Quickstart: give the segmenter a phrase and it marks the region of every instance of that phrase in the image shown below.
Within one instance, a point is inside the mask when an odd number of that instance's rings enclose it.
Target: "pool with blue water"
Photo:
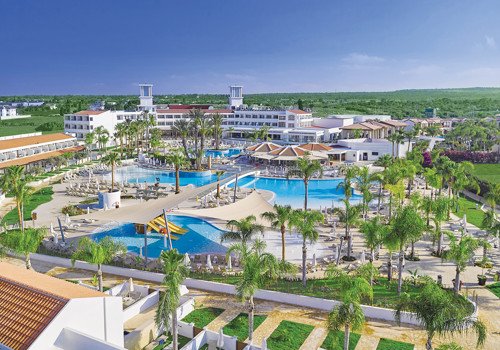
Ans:
[[[187,253],[191,254],[206,253],[226,253],[227,248],[220,244],[220,233],[225,232],[206,221],[198,218],[179,215],[169,215],[168,220],[181,227],[189,230],[177,240],[172,240],[172,245],[182,254]],[[94,233],[92,238],[97,241],[107,236],[109,236],[127,245],[127,250],[139,254],[142,247],[142,254],[144,254],[144,235],[136,233],[133,223],[116,223],[116,222],[102,227],[99,231]],[[162,250],[168,250],[168,242],[165,243],[164,235],[153,231],[148,233],[147,237],[148,247],[148,257],[157,258],[160,254]]]

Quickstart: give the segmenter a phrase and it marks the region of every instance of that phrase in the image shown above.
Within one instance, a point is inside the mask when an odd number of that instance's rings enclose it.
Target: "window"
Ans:
[[[286,123],[284,122],[279,122],[279,127],[286,127]]]
[[[90,117],[90,121],[93,121],[93,117]]]
[[[372,156],[378,156],[379,154],[379,152],[372,152]]]
[[[288,120],[291,121],[295,120],[295,116],[291,115],[289,117],[288,115]]]

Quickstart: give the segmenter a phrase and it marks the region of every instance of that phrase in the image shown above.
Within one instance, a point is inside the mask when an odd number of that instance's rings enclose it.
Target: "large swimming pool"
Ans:
[[[305,189],[303,180],[297,179],[268,178],[248,176],[238,180],[238,187],[249,188],[253,188],[272,191],[275,195],[271,202],[283,205],[290,205],[294,208],[303,208],[304,203]],[[344,193],[342,189],[337,190],[337,186],[344,179],[311,179],[308,185],[308,208],[332,207],[332,200],[334,200],[336,206],[344,206],[338,199],[345,198]],[[354,194],[350,197],[352,202],[358,202],[362,197],[359,195]],[[228,186],[233,187],[234,183]]]
[[[228,249],[220,244],[220,235],[223,231],[204,220],[197,218],[187,216],[175,215],[169,215],[168,219],[175,224],[181,227],[190,230],[177,240],[172,240],[172,244],[181,254],[188,253],[192,254],[205,253],[225,253]],[[101,227],[98,231],[93,234],[92,238],[98,241],[106,236],[110,236],[119,241],[124,242],[127,246],[127,250],[131,252],[139,253],[141,248],[144,255],[144,236],[135,232],[134,224],[128,223],[119,223],[115,222]],[[155,232],[151,232],[147,234],[148,246],[148,257],[157,258],[160,254],[162,250],[168,250],[168,241],[165,247],[164,235]]]

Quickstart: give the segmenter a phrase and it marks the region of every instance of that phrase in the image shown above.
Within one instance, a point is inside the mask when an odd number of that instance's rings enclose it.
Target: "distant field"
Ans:
[[[63,121],[63,117],[58,114],[49,115],[37,116],[33,115],[29,118],[17,119],[13,119],[2,121],[0,121],[0,136],[7,136],[19,134],[30,133],[37,132],[36,128],[42,124],[49,122]],[[63,132],[65,130],[63,128],[55,130],[49,131],[44,131],[43,134],[47,134],[59,132]]]
[[[475,164],[474,170],[472,172],[479,180],[492,182],[493,183],[500,183],[500,164]]]

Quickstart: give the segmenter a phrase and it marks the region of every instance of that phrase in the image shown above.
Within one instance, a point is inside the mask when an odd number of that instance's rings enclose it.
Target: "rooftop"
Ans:
[[[73,114],[78,115],[87,115],[85,116],[92,115],[98,115],[106,112],[108,111],[98,111],[84,110],[86,111],[81,111]]]
[[[3,162],[0,162],[0,169],[11,166],[18,165],[25,165],[34,162],[50,158],[50,157],[62,155],[63,153],[76,152],[86,149],[84,146],[74,146],[76,147],[65,148],[60,150],[48,152],[43,153],[31,156],[28,156]]]
[[[0,141],[0,150],[4,150],[40,144],[52,142],[59,141],[74,139],[74,137],[67,135],[63,133],[54,133],[56,134],[51,134],[35,136],[24,137],[12,139],[4,140]]]

